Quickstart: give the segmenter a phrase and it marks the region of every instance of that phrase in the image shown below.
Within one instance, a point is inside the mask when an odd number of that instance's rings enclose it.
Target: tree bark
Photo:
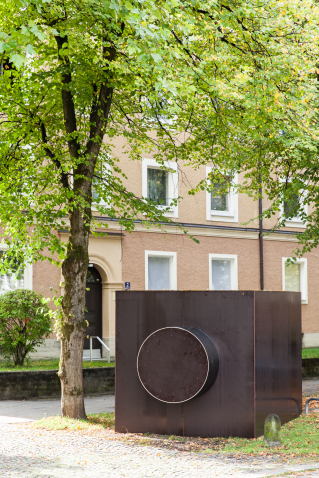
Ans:
[[[62,302],[63,317],[61,331],[61,355],[60,366],[58,374],[61,380],[62,395],[61,399],[62,415],[72,418],[86,418],[84,403],[82,362],[83,360],[83,348],[87,325],[84,317],[85,307],[85,298],[87,270],[89,261],[88,251],[89,229],[89,221],[86,215],[89,211],[81,211],[78,207],[71,213],[71,226],[67,257],[63,263],[62,270],[65,282],[64,289],[64,294]]]

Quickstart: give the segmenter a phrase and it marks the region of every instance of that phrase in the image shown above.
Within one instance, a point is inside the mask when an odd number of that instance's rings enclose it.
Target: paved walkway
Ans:
[[[60,399],[56,399],[54,400],[36,400],[14,401],[0,401],[0,423],[14,423],[39,419],[54,415],[61,415],[61,406]],[[96,396],[85,397],[85,407],[87,413],[107,413],[114,412],[115,399],[114,395],[105,395],[94,397]]]
[[[319,463],[291,466],[278,458],[268,457],[247,457],[243,460],[225,456],[207,455],[166,450],[148,446],[129,445],[116,441],[112,441],[106,438],[93,438],[70,433],[33,429],[27,424],[9,424],[0,426],[0,478],[121,478],[210,478],[234,476],[238,478],[250,477],[287,476],[300,476],[319,477]],[[300,472],[312,469],[305,475]]]
[[[303,394],[305,394],[307,396],[311,396],[314,394],[318,394],[319,392],[319,380],[315,379],[310,379],[308,380],[303,380]]]

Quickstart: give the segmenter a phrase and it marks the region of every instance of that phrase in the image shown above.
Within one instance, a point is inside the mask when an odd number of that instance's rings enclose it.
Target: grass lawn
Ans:
[[[114,413],[102,413],[98,414],[89,414],[87,420],[81,419],[80,420],[60,417],[61,416],[48,417],[34,423],[34,426],[53,430],[66,430],[70,431],[85,430],[89,430],[93,431],[105,428],[109,428],[114,429]]]
[[[26,363],[23,367],[19,366],[15,367],[13,363],[2,361],[0,361],[0,371],[19,371],[40,370],[44,370],[59,369],[59,360],[57,359],[55,360],[33,360]],[[90,362],[85,360],[83,363],[83,368],[98,367],[115,367],[115,362],[108,363],[107,361],[94,361]],[[302,358],[319,358],[319,348],[312,348],[308,349],[302,349]]]
[[[37,360],[26,362],[24,366],[14,366],[14,364],[9,362],[0,361],[0,372],[9,371],[13,371],[50,370],[59,368],[59,359],[54,360]],[[90,362],[88,361],[83,361],[83,368],[100,367],[115,367],[115,362],[108,363],[107,361],[94,361]]]
[[[223,453],[238,456],[268,456],[275,455],[284,460],[292,458],[312,457],[317,460],[319,455],[319,416],[315,414],[305,415],[304,413],[296,419],[282,426],[282,446],[277,448],[265,445],[262,437],[255,439],[231,438],[199,438],[155,435],[149,434],[120,434],[114,432],[114,413],[107,414],[93,414],[88,416],[88,420],[80,420],[58,417],[46,418],[31,425],[40,428],[78,432],[91,432],[109,430],[108,438],[122,440],[142,445],[151,445],[162,448],[205,453]]]
[[[256,455],[266,453],[295,456],[301,455],[306,456],[313,455],[318,457],[319,453],[319,419],[318,415],[312,414],[308,415],[302,414],[300,417],[286,424],[282,428],[282,446],[277,448],[271,448],[265,445],[262,437],[255,439],[243,439],[239,438],[227,439],[222,445],[222,451],[228,453],[250,454],[252,453]]]
[[[319,348],[311,348],[307,349],[303,349],[302,352],[302,358],[319,358]]]

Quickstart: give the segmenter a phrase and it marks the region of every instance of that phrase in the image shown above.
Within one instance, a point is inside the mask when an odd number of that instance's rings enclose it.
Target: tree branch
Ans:
[[[105,132],[107,122],[109,115],[112,102],[113,92],[113,87],[108,84],[109,78],[105,78],[100,87],[98,100],[96,100],[97,91],[94,91],[94,96],[90,116],[90,128],[89,139],[86,148],[86,153],[97,158]],[[103,46],[103,57],[109,61],[107,62],[112,62],[115,58],[116,54],[116,50],[114,46],[109,47]],[[111,71],[107,70],[107,74]]]
[[[63,57],[60,52],[63,48],[63,46],[68,44],[68,38],[57,35],[55,38],[57,43],[58,49],[58,56],[60,61],[64,63],[64,72],[62,72],[62,82],[63,86],[62,91],[62,99],[64,118],[65,129],[67,134],[69,135],[68,144],[70,155],[74,158],[79,158],[80,145],[76,138],[77,137],[69,137],[73,134],[76,133],[77,129],[75,109],[73,95],[70,89],[72,81],[72,77],[70,67],[70,62],[68,57]]]
[[[68,174],[63,171],[61,163],[56,157],[49,147],[48,148],[48,144],[46,130],[44,123],[41,121],[40,127],[41,131],[41,135],[42,141],[45,146],[44,148],[45,152],[49,158],[50,158],[60,171],[60,176],[63,187],[69,189]]]

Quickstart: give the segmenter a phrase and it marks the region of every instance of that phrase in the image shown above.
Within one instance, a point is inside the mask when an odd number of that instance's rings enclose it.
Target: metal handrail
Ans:
[[[309,400],[308,398],[305,404],[305,414],[308,414],[309,410],[309,403],[312,401],[319,401],[319,398],[314,397],[310,397]]]
[[[98,340],[102,345],[103,346],[107,349],[108,353],[108,363],[110,363],[110,348],[102,341],[100,337],[96,336],[91,336],[89,337],[90,341],[90,362],[92,362],[92,343],[94,338]]]
[[[281,400],[290,400],[294,402],[295,402],[297,408],[297,412],[298,414],[301,413],[300,406],[299,407],[299,403],[296,398],[290,397],[275,397],[277,398],[269,397],[258,397],[258,400],[278,401]]]

